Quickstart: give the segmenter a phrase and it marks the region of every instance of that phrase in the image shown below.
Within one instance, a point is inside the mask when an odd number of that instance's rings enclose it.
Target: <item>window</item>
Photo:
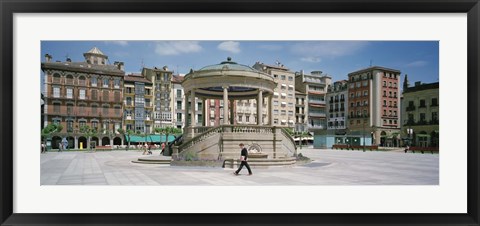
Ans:
[[[368,101],[366,100],[364,100],[363,105],[366,106],[368,105]]]
[[[354,93],[352,93],[350,94],[351,98],[354,98],[355,97]]]
[[[386,81],[383,81],[383,87],[386,87],[387,85]]]
[[[286,76],[285,75],[281,75],[281,80],[285,80],[286,78]]]
[[[437,122],[438,124],[438,112],[432,112],[432,120],[433,122]]]
[[[108,78],[104,78],[103,81],[103,87],[108,88],[109,86],[109,79]]]
[[[425,101],[426,100],[422,99],[420,101],[420,107],[419,105],[420,109],[422,107],[426,107]]]
[[[182,122],[182,113],[177,113],[177,122]]]
[[[351,83],[350,86],[351,89],[355,88],[355,84],[353,83]]]
[[[57,97],[56,98],[60,97],[60,87],[54,87],[53,90],[53,97]]]
[[[389,82],[389,87],[392,87],[392,82]]]
[[[392,93],[393,92],[389,91],[389,97],[392,97]]]
[[[395,82],[393,86],[394,87],[396,88],[397,87],[397,83]]]
[[[363,94],[364,96],[368,96],[368,91],[365,90]]]
[[[86,98],[85,93],[86,91],[84,89],[80,89],[82,90],[79,90],[79,99],[85,100],[84,99]]]
[[[386,116],[387,115],[386,110],[383,110],[383,115]]]
[[[118,116],[120,115],[120,107],[116,106],[115,109],[115,115]]]
[[[114,86],[115,88],[119,88],[120,86],[120,79],[116,78],[114,81]]]
[[[73,122],[74,121],[71,120],[67,121],[67,132],[73,132]]]
[[[426,114],[424,113],[420,113],[420,122],[425,122],[426,120]]]
[[[93,121],[92,124],[92,129],[95,129],[95,131],[98,127],[98,122],[97,121]]]
[[[293,98],[293,94],[288,94],[288,98]]]
[[[286,110],[281,110],[281,115],[286,115]]]
[[[363,81],[363,85],[364,87],[368,86],[368,81]]]
[[[169,78],[168,73],[164,73],[163,76],[163,80],[165,81],[169,81]]]
[[[126,100],[126,102],[127,106],[131,106],[132,104],[132,98],[131,97],[127,97]]]
[[[115,102],[120,102],[121,101],[120,98],[120,92],[116,91],[115,90],[114,96]]]
[[[436,98],[432,98],[431,106],[438,106],[438,99]]]
[[[67,98],[73,98],[73,89],[71,88],[67,88]]]
[[[278,115],[279,114],[279,110],[276,109],[273,111],[274,115]]]
[[[351,107],[354,107],[354,102],[351,102]]]
[[[357,88],[361,87],[361,82],[357,82],[356,85]]]
[[[109,92],[106,90],[104,90],[103,93],[103,99],[101,100],[105,101],[109,101]]]
[[[290,107],[293,107],[293,103],[288,103],[289,108]]]
[[[105,116],[109,115],[108,114],[108,106],[103,106],[103,113],[101,113]]]
[[[182,101],[177,101],[177,108],[175,109],[180,110],[182,109]]]
[[[394,96],[396,99],[397,95],[397,92],[394,92]]]
[[[293,115],[293,111],[288,111],[288,115],[292,116]]]
[[[383,102],[383,106],[386,107],[387,105],[387,103],[385,99]]]
[[[393,111],[393,116],[397,116],[397,111]]]
[[[96,116],[97,114],[97,105],[93,105],[91,106],[92,110],[92,116]]]
[[[67,104],[67,113],[68,115],[73,114],[73,104]]]
[[[394,107],[397,107],[397,101],[394,101]]]
[[[386,97],[386,91],[383,91],[383,96]]]
[[[56,103],[52,104],[54,105],[54,112],[56,113],[60,113],[60,103]]]
[[[293,76],[288,76],[288,81],[293,81]]]
[[[250,122],[250,115],[246,115],[246,122]]]
[[[178,89],[177,92],[177,97],[180,97],[178,98],[182,97],[182,90]]]

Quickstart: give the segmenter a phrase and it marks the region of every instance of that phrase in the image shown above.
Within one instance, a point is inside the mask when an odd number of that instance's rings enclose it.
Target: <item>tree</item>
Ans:
[[[169,155],[170,153],[168,142],[168,138],[170,134],[172,134],[177,135],[182,133],[182,130],[175,127],[167,126],[169,127],[161,128],[155,128],[155,132],[161,134],[165,135],[165,137],[166,151],[164,151],[164,155]]]
[[[98,135],[98,133],[97,128],[91,128],[88,126],[81,126],[80,129],[80,133],[84,134],[87,137],[87,141],[88,139],[87,145],[90,146],[91,138]]]
[[[51,138],[53,134],[59,133],[63,130],[63,126],[60,124],[55,123],[53,124],[49,124],[41,130],[41,137],[43,141],[46,138]]]
[[[125,134],[126,134],[127,142],[127,148],[126,150],[128,151],[130,145],[131,135],[135,134],[133,133],[135,132],[131,130],[127,130]]]

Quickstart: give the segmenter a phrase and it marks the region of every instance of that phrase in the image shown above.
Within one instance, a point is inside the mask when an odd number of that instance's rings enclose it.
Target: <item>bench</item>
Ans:
[[[415,151],[421,152],[423,155],[426,152],[430,152],[431,154],[438,153],[439,153],[439,148],[437,147],[408,147],[410,148],[406,148],[404,151],[406,154],[409,151],[413,153],[415,153]]]

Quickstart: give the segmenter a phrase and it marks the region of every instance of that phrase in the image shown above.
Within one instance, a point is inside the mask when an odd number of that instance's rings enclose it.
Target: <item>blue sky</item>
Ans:
[[[67,55],[74,61],[83,61],[83,54],[95,46],[107,55],[111,64],[115,61],[124,61],[126,72],[140,73],[143,64],[146,67],[160,67],[167,66],[176,73],[187,74],[191,67],[195,70],[208,65],[216,64],[230,57],[238,63],[251,66],[258,61],[273,65],[277,60],[293,71],[303,70],[308,73],[315,70],[319,70],[332,76],[333,81],[346,79],[348,73],[373,65],[396,69],[402,71],[402,83],[405,74],[408,74],[411,86],[416,80],[424,83],[439,82],[439,45],[437,41],[41,41],[41,60],[44,61],[44,55],[48,53],[53,56],[53,60],[65,61]]]

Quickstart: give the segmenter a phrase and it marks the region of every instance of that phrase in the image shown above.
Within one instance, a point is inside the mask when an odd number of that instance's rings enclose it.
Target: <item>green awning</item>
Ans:
[[[430,137],[430,135],[426,134],[417,134],[417,137]]]
[[[130,142],[154,142],[156,143],[165,142],[166,135],[149,135],[145,137],[140,136],[136,135],[131,135],[130,138]],[[168,137],[168,142],[174,141],[175,137],[176,136],[170,135]],[[127,141],[128,143],[128,136],[126,136]]]

